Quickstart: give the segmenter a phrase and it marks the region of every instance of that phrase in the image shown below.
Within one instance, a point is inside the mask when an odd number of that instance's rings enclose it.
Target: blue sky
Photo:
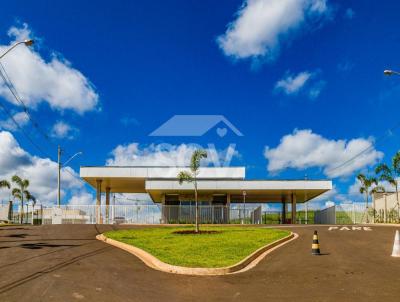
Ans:
[[[398,1],[265,0],[231,1],[98,1],[95,6],[87,1],[14,1],[3,4],[0,13],[0,53],[12,42],[29,36],[38,41],[32,50],[20,47],[1,60],[11,80],[40,127],[51,138],[45,139],[28,121],[20,104],[14,102],[4,85],[0,83],[0,101],[18,120],[24,130],[45,152],[41,154],[11,122],[5,112],[0,110],[0,130],[4,148],[0,155],[0,176],[5,178],[16,172],[34,179],[31,188],[41,201],[48,203],[55,202],[56,171],[53,171],[58,143],[71,155],[80,150],[85,153],[73,161],[68,171],[63,173],[63,202],[82,203],[93,201],[92,192],[78,181],[79,165],[162,163],[167,159],[173,160],[192,151],[191,144],[198,144],[204,147],[214,144],[224,158],[226,149],[234,144],[234,154],[231,165],[246,165],[248,178],[311,178],[333,178],[335,186],[334,195],[326,197],[339,203],[345,199],[357,199],[355,175],[360,172],[370,173],[377,162],[388,161],[398,148],[399,130],[388,135],[388,129],[398,123],[398,100],[400,96],[400,77],[384,77],[383,70],[387,68],[400,69],[400,35],[398,31]],[[173,115],[223,115],[244,134],[241,138],[230,132],[221,137],[212,131],[201,137],[151,137],[150,133]],[[341,169],[336,167],[371,145],[370,150]],[[375,140],[386,135],[383,141]]]

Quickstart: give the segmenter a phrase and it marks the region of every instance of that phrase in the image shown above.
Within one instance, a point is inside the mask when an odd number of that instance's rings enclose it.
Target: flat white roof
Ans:
[[[125,177],[130,178],[143,178],[147,179],[152,178],[176,178],[176,177],[180,171],[191,170],[187,167],[131,167],[109,166],[102,167],[80,167],[80,176],[83,178],[123,178]],[[245,178],[245,167],[202,167],[199,171],[198,178],[218,178],[241,179]]]
[[[285,196],[296,193],[299,202],[304,202],[332,189],[332,182],[329,180],[245,180],[245,167],[201,167],[199,171],[198,180],[198,189],[200,194],[230,194],[234,198],[240,198],[245,190],[247,194],[246,200],[250,201],[279,201]],[[88,183],[96,189],[96,180],[102,180],[101,189],[104,192],[108,186],[112,192],[125,193],[149,193],[155,203],[161,201],[164,194],[190,194],[193,190],[193,184],[187,183],[180,184],[177,180],[177,176],[180,171],[189,170],[189,167],[81,167],[80,172],[80,176]]]

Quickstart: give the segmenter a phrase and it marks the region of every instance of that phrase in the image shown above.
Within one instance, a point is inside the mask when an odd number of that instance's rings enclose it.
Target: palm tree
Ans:
[[[400,210],[398,186],[398,178],[400,175],[400,151],[399,151],[393,156],[392,160],[392,164],[390,168],[388,165],[383,163],[378,165],[375,170],[375,173],[379,175],[379,179],[382,181],[386,181],[393,186],[394,186],[396,194],[396,198],[398,211],[398,221],[400,218]]]
[[[12,182],[13,182],[18,186],[14,188],[13,187],[12,193],[13,197],[19,200],[20,200],[21,204],[20,213],[20,222],[22,225],[23,221],[23,209],[24,199],[28,201],[32,200],[32,196],[34,198],[31,194],[27,189],[29,186],[29,180],[25,179],[21,179],[19,176],[15,175],[12,178]]]
[[[11,185],[10,187],[10,182],[6,180],[1,180],[0,183],[0,188],[5,188],[10,189]],[[8,218],[10,219],[11,218],[10,215],[11,212],[9,212]],[[12,204],[9,206],[12,207]],[[10,207],[9,210],[10,211]],[[10,202],[11,204],[11,201]]]
[[[10,189],[10,183],[6,180],[1,180],[0,183],[0,188],[4,188],[5,187],[9,189]]]
[[[181,171],[178,175],[177,177],[181,185],[184,182],[193,183],[194,185],[195,201],[195,232],[198,233],[199,231],[199,216],[198,202],[197,181],[197,176],[199,172],[200,164],[201,159],[206,158],[207,158],[207,153],[205,150],[199,149],[193,152],[191,159],[190,168],[190,172],[188,171]]]
[[[36,203],[36,199],[35,196],[31,195],[32,194],[28,191],[26,191],[27,193],[26,198],[26,202],[32,201],[32,226],[34,223],[34,208]]]
[[[357,179],[359,180],[360,184],[361,185],[359,190],[361,194],[365,194],[366,206],[366,211],[368,211],[369,194],[370,195],[380,192],[384,192],[384,190],[383,186],[378,185],[378,182],[376,178],[372,177],[368,177],[361,173],[357,175]],[[368,219],[368,214],[367,212],[366,220],[367,224],[369,222]]]
[[[0,180],[0,188],[5,188],[10,189],[10,185],[9,181],[5,180]]]

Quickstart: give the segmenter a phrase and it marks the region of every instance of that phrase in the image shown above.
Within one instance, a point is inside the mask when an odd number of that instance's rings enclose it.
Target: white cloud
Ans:
[[[311,167],[318,167],[322,168],[325,175],[332,178],[335,177],[347,176],[358,170],[370,165],[374,164],[383,157],[383,153],[378,151],[373,148],[373,142],[372,138],[365,139],[363,138],[357,138],[349,140],[331,140],[314,133],[310,129],[300,130],[295,129],[292,134],[288,134],[281,138],[280,143],[276,148],[271,148],[267,146],[264,151],[264,155],[268,161],[267,168],[269,172],[276,173],[287,168],[303,169]],[[368,150],[349,163],[337,169],[337,167],[368,148]]]
[[[281,92],[287,95],[297,95],[300,91],[304,91],[307,96],[311,99],[316,99],[320,94],[326,83],[322,80],[317,80],[318,71],[314,72],[304,71],[294,75],[290,73],[286,73],[285,77],[278,81],[275,86],[274,90],[277,92]]]
[[[61,139],[73,139],[79,131],[78,129],[62,121],[58,121],[53,127],[51,133],[52,137],[58,138]]]
[[[326,200],[325,205],[326,208],[334,206],[336,204],[332,201],[327,201]]]
[[[313,74],[307,71],[303,71],[305,72],[301,72],[295,76],[291,75],[288,75],[284,78],[278,81],[275,86],[275,90],[279,91],[283,91],[284,93],[288,95],[295,94],[301,90],[311,77],[312,75]]]
[[[69,199],[68,204],[73,205],[92,205],[96,203],[96,198],[95,200],[94,195],[86,192],[80,192],[75,194]]]
[[[356,65],[352,62],[348,60],[343,60],[345,61],[340,62],[337,66],[338,71],[343,72],[350,72],[355,66]]]
[[[350,20],[354,18],[355,14],[354,10],[351,8],[347,8],[344,14],[344,16],[346,19],[350,19]]]
[[[16,126],[15,122],[21,127],[25,126],[28,123],[29,119],[28,115],[24,112],[19,112],[13,115],[13,119],[9,118],[3,121],[0,121],[0,128],[11,131],[14,131],[18,129],[17,124]]]
[[[349,187],[348,191],[348,195],[349,195],[354,198],[355,197],[360,199],[364,199],[365,197],[365,193],[363,194],[360,193],[360,190],[361,184],[357,178],[355,178],[354,183]],[[395,187],[388,182],[386,181],[380,181],[377,183],[381,186],[383,186],[386,192],[393,192],[395,191]],[[377,185],[373,185],[372,188],[373,188]]]
[[[0,179],[5,179],[10,180],[12,176],[16,174],[23,178],[29,179],[30,183],[29,190],[37,199],[41,204],[56,204],[57,198],[57,172],[58,170],[57,163],[47,158],[41,158],[30,154],[26,151],[22,149],[11,133],[6,131],[0,131]],[[68,190],[79,195],[85,192],[83,184],[79,179],[79,175],[74,170],[69,167],[64,167],[62,173],[62,189],[61,193],[64,198]],[[0,198],[5,199],[9,197],[7,190],[0,190]]]
[[[318,98],[321,92],[325,86],[326,84],[326,82],[322,80],[320,80],[313,84],[310,88],[308,92],[308,97],[312,100]]]
[[[53,53],[50,60],[46,61],[33,47],[29,48],[22,45],[17,47],[2,59],[2,63],[20,96],[28,107],[35,108],[39,103],[44,102],[48,103],[51,108],[59,110],[69,109],[82,114],[87,111],[93,110],[97,106],[99,97],[90,81],[78,70],[72,67],[69,62]],[[21,27],[11,27],[7,34],[13,39],[8,45],[0,45],[0,53],[4,52],[8,48],[17,41],[24,40],[28,38],[34,38],[30,29],[26,23]],[[0,95],[16,105],[21,105],[16,102],[7,88],[3,83],[0,83]]]
[[[335,185],[334,184],[332,190],[330,190],[320,195],[313,199],[311,200],[314,202],[326,202],[326,201],[334,199],[338,194],[338,191]]]
[[[237,18],[227,26],[226,32],[217,39],[219,46],[226,55],[239,59],[265,57],[272,59],[276,54],[283,40],[292,36],[304,25],[328,14],[329,10],[327,4],[327,0],[245,0],[236,14]]]
[[[189,166],[191,156],[194,151],[203,147],[193,144],[188,145],[184,144],[179,145],[163,144],[151,144],[147,146],[141,146],[137,143],[132,143],[125,145],[118,145],[111,153],[112,157],[107,159],[106,164],[110,166]],[[229,146],[226,150],[219,151],[210,146],[206,149],[209,156],[201,162],[207,165],[212,164],[216,166],[223,165],[224,162],[228,164],[233,157],[240,157],[240,154],[235,150],[233,146]]]

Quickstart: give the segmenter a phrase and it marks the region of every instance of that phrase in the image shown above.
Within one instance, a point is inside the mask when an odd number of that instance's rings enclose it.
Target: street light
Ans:
[[[21,44],[26,44],[24,45],[28,47],[34,44],[34,40],[30,39],[27,40],[21,41],[16,43],[13,45],[8,49],[1,55],[0,54],[0,59],[1,59],[12,50],[16,47]]]
[[[60,207],[61,203],[61,168],[71,161],[74,158],[79,155],[83,154],[83,152],[78,152],[76,153],[72,156],[63,164],[61,162],[61,157],[62,151],[59,145],[58,147],[58,193],[57,197],[58,203],[58,207]]]
[[[400,75],[400,72],[395,71],[391,70],[384,70],[384,75],[390,76],[395,75]]]

